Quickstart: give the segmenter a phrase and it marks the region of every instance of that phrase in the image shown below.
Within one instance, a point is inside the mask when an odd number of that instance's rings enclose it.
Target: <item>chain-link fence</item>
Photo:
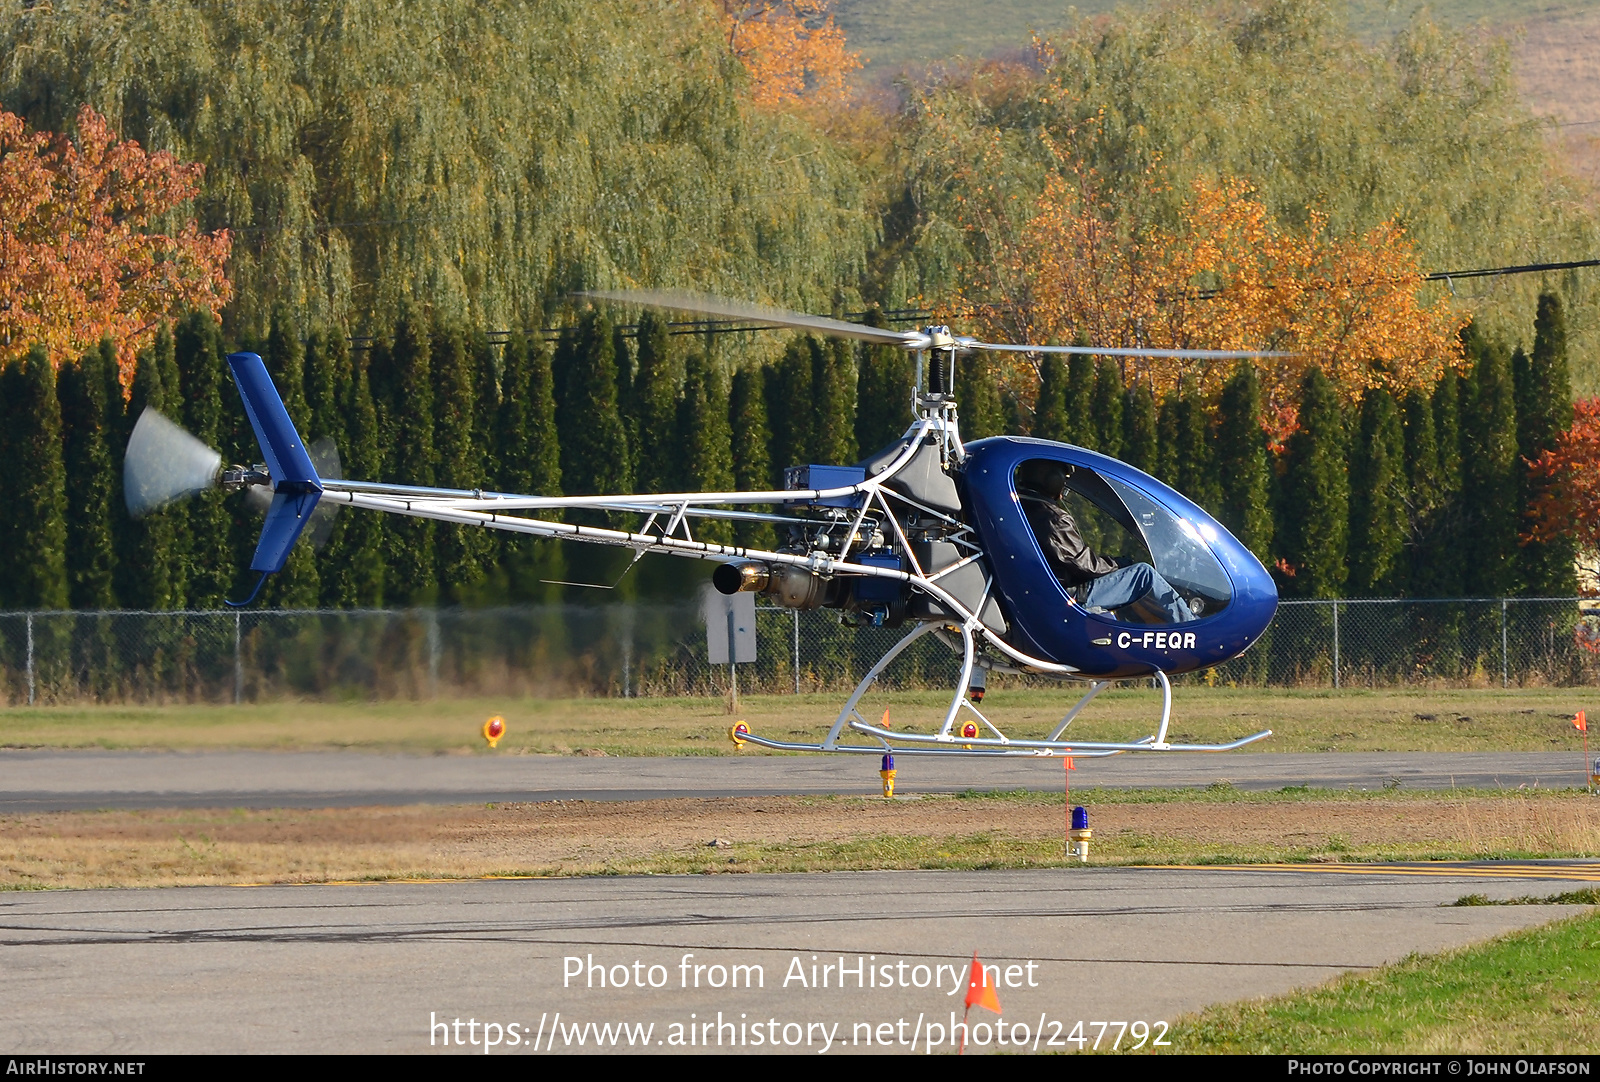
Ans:
[[[1592,685],[1600,683],[1600,599],[1480,599],[1285,601],[1262,639],[1245,654],[1197,678],[1209,683],[1267,686],[1349,687],[1436,684],[1512,686],[1535,685]]]
[[[462,695],[637,696],[724,694],[730,669],[708,664],[705,627],[697,604],[671,605],[549,606],[473,609],[308,611],[64,612],[0,613],[0,695],[10,704],[80,702],[229,702],[295,698],[410,699]],[[1247,654],[1184,682],[1249,686],[1343,687],[1418,684],[1494,685],[1600,684],[1600,601],[1572,599],[1467,599],[1439,601],[1348,600],[1283,603],[1271,628]],[[740,691],[776,693],[849,688],[905,631],[843,627],[829,613],[760,608],[757,612],[757,661],[736,667]],[[949,687],[958,673],[957,658],[930,636],[913,645],[884,675],[890,687]]]

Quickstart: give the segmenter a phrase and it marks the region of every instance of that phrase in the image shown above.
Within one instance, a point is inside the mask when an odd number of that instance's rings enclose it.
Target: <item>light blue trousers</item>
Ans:
[[[1085,602],[1086,607],[1112,610],[1127,605],[1147,595],[1166,613],[1170,622],[1178,623],[1191,621],[1195,618],[1184,600],[1164,578],[1148,563],[1139,563],[1112,571],[1093,580],[1088,586]]]

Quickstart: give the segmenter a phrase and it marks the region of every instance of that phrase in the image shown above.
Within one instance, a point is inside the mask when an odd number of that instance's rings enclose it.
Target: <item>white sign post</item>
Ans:
[[[707,629],[708,662],[713,665],[728,664],[730,669],[730,712],[737,710],[737,683],[736,668],[739,663],[753,664],[756,660],[755,599],[754,594],[743,592],[727,596],[710,587],[703,592],[702,607]]]

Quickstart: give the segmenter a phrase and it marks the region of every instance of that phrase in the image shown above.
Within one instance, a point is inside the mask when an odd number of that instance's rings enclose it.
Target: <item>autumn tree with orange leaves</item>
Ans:
[[[1275,221],[1252,189],[1242,181],[1195,182],[1175,230],[1132,223],[1100,196],[1091,176],[1052,174],[1030,217],[1016,230],[1006,230],[999,215],[979,217],[988,255],[959,303],[992,334],[1008,340],[1131,347],[1261,350],[1286,354],[1258,361],[1268,411],[1288,410],[1307,369],[1319,368],[1349,401],[1378,386],[1394,392],[1433,385],[1445,369],[1463,364],[1458,334],[1465,321],[1444,299],[1429,306],[1419,296],[1424,274],[1402,228],[1391,220],[1359,236],[1335,237],[1315,209],[1298,230]],[[1174,391],[1184,376],[1195,376],[1201,393],[1209,398],[1228,379],[1233,365],[1154,358],[1123,361],[1126,382],[1146,381],[1158,399]]]
[[[835,25],[827,0],[756,0],[720,0],[727,45],[750,74],[752,99],[757,106],[770,109],[796,105],[805,100],[837,100],[845,94],[847,78],[863,65],[858,55],[847,50],[844,33]]]
[[[202,235],[192,219],[171,235],[158,230],[161,219],[198,194],[203,166],[181,163],[169,152],[148,153],[132,140],[118,140],[102,117],[86,105],[76,117],[77,138],[27,131],[21,117],[0,111],[0,368],[41,344],[56,365],[109,337],[115,343],[124,386],[130,385],[136,353],[152,341],[159,327],[183,309],[198,308],[216,313],[232,296],[224,268],[231,245],[227,230]]]
[[[1550,542],[1569,537],[1576,542],[1581,562],[1592,577],[1600,574],[1600,399],[1592,398],[1576,402],[1572,426],[1558,436],[1556,448],[1544,452],[1529,464],[1530,477],[1536,482],[1537,496],[1528,511],[1530,525],[1523,539],[1527,542]]]

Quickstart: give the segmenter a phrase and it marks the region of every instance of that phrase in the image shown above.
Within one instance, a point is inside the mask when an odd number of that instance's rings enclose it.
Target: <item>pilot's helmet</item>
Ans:
[[[1018,471],[1017,478],[1018,487],[1049,499],[1059,499],[1063,493],[1066,480],[1075,469],[1071,464],[1052,460],[1036,459],[1024,463]]]

